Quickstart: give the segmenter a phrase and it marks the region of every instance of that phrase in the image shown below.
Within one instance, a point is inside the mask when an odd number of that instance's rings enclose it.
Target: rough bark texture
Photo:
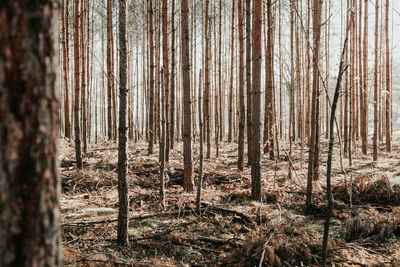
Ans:
[[[56,1],[2,1],[0,7],[0,154],[0,266],[63,266],[59,222],[60,212],[58,206],[60,190],[57,163],[57,115],[58,103],[56,95],[57,58],[58,54],[54,44],[57,37],[57,18]]]
[[[243,13],[243,4],[242,0],[238,0],[238,13],[239,49],[239,106],[240,110],[239,117],[239,129],[238,152],[238,169],[243,171],[244,163],[244,142],[245,120],[245,106],[244,83],[244,37],[243,30],[244,26]]]
[[[126,32],[127,28],[127,7],[126,0],[119,0],[119,88],[119,116],[118,139],[118,185],[119,207],[118,219],[117,240],[119,245],[126,245],[128,242],[128,188],[126,176],[127,162],[127,156],[126,152],[127,142],[127,129],[126,122],[127,100],[127,36]]]
[[[183,94],[183,139],[184,175],[184,187],[185,191],[189,192],[193,191],[193,186],[194,184],[192,170],[193,169],[192,164],[191,137],[191,98],[190,75],[189,44],[189,9],[188,0],[183,0],[181,4],[181,12],[182,16],[181,27],[182,60],[182,64]]]
[[[262,43],[261,39],[263,6],[262,0],[253,0],[253,31],[252,35],[253,53],[253,62],[252,67],[253,71],[252,82],[252,94],[253,92],[252,104],[253,108],[252,113],[253,134],[252,132],[253,141],[252,150],[253,150],[253,154],[251,170],[252,182],[251,198],[254,200],[261,201],[261,181],[260,158],[261,154],[260,147],[260,133],[261,123],[260,119],[261,103],[261,72],[262,50]]]

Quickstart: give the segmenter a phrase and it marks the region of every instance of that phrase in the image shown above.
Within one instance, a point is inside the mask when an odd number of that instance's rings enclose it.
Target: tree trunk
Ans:
[[[81,58],[82,65],[81,66],[81,105],[82,115],[81,119],[82,127],[83,154],[85,155],[87,152],[87,137],[86,139],[87,133],[86,124],[87,120],[86,111],[86,66],[85,39],[84,35],[85,29],[85,17],[88,16],[87,11],[86,5],[84,0],[81,0],[80,26],[80,30]]]
[[[169,47],[168,42],[168,0],[163,0],[162,5],[162,35],[163,43],[162,41],[163,49],[163,64],[165,92],[165,111],[166,129],[165,136],[166,134],[165,149],[165,161],[168,162],[169,158],[170,139],[169,132],[170,123],[167,115],[166,115],[169,110],[169,98],[170,100],[169,91],[169,62],[168,51]]]
[[[375,36],[374,63],[374,123],[373,144],[373,159],[375,162],[378,158],[378,59],[379,55],[378,51],[379,37],[378,33],[379,23],[379,0],[376,0],[375,9]]]
[[[252,122],[252,95],[251,72],[252,57],[251,44],[251,0],[245,0],[246,2],[245,13],[246,11],[246,84],[247,106],[247,117],[246,115],[247,123],[247,132],[248,154],[248,163],[251,164],[252,160],[252,155],[253,155],[251,147],[252,145],[252,127],[253,129]]]
[[[197,185],[196,204],[196,210],[199,215],[201,211],[201,193],[203,178],[203,160],[204,156],[203,149],[203,122],[201,114],[201,81],[202,79],[201,70],[200,68],[199,75],[198,101],[199,123],[199,130],[200,135],[199,138],[200,143],[199,162],[199,176]],[[185,1],[187,0],[182,0]]]
[[[128,91],[127,86],[127,33],[126,35],[127,27],[127,5],[126,0],[119,0],[119,88],[119,116],[118,139],[118,185],[119,207],[118,218],[117,241],[119,245],[127,245],[128,241],[128,188],[126,176],[127,162],[127,156],[126,152],[127,142],[127,134],[126,136],[127,128],[126,123],[127,101],[127,95]]]
[[[150,53],[150,74],[149,80],[150,78],[149,99],[149,128],[150,126],[149,132],[148,151],[149,155],[153,153],[154,135],[154,79],[154,45],[153,38],[154,34],[153,19],[153,0],[149,0],[151,1],[148,1],[148,21],[149,25]]]
[[[181,4],[181,10],[182,16],[181,27],[182,63],[183,93],[183,139],[184,145],[183,149],[184,163],[184,187],[185,191],[189,192],[193,191],[193,184],[194,184],[192,172],[192,168],[191,133],[191,98],[190,75],[189,40],[189,9],[188,0],[183,0]]]
[[[80,53],[79,46],[79,18],[80,14],[79,7],[79,0],[75,0],[74,5],[74,54],[75,88],[75,92],[74,115],[74,121],[75,143],[75,147],[77,167],[78,169],[82,169],[82,159],[80,133],[79,112],[80,104],[79,106],[80,86],[80,70],[79,57]]]
[[[354,18],[354,12],[352,12],[351,17],[348,23],[346,30],[346,37],[344,43],[340,61],[338,77],[331,109],[330,123],[329,148],[328,152],[327,169],[327,197],[328,201],[327,210],[324,226],[323,242],[322,249],[322,259],[321,266],[326,266],[327,252],[328,243],[330,220],[333,209],[333,197],[331,185],[331,173],[332,161],[334,142],[334,130],[335,114],[339,95],[342,76],[346,71],[348,66],[344,66],[345,52],[346,52],[348,36],[351,25]]]
[[[273,94],[274,90],[273,83],[273,56],[272,41],[273,37],[272,12],[272,5],[271,0],[267,0],[267,34],[264,30],[264,36],[266,39],[266,59],[265,61],[266,65],[265,69],[266,81],[265,104],[265,109],[264,132],[264,153],[269,153],[270,159],[274,159],[274,138],[273,129],[274,125],[273,108]]]
[[[113,77],[112,60],[112,47],[111,49],[112,43],[112,30],[113,32],[112,23],[112,0],[107,0],[107,129],[108,139],[111,140],[113,136],[112,133],[112,81]]]
[[[311,49],[310,44],[310,22],[311,18],[310,9],[311,11],[310,4],[310,0],[307,0],[307,18],[306,39],[306,54],[305,52],[306,60],[306,89],[305,87],[306,93],[306,108],[305,129],[305,133],[307,137],[307,143],[309,147],[310,145],[311,139],[310,130],[311,132],[310,119],[310,110],[311,112],[310,105],[310,92],[311,82],[310,84],[311,76],[310,71],[311,67],[311,63],[310,52]]]
[[[216,109],[216,134],[215,138],[216,150],[216,155],[218,158],[219,154],[219,141],[223,134],[221,124],[222,126],[222,100],[223,96],[222,83],[222,64],[221,60],[222,54],[222,0],[219,0],[219,26],[218,47],[218,93],[216,92],[218,95],[218,100],[216,97],[216,103],[215,101]]]
[[[234,38],[234,26],[235,4],[236,0],[232,0],[232,11],[231,32],[231,52],[230,81],[229,93],[228,112],[228,143],[232,142],[233,124],[233,85],[234,65],[234,43],[235,45]]]
[[[290,71],[289,94],[289,133],[290,149],[289,156],[291,156],[292,147],[292,143],[295,139],[295,101],[294,88],[295,78],[294,74],[296,67],[295,68],[294,57],[295,53],[294,48],[294,35],[295,19],[294,15],[295,11],[294,2],[296,0],[290,0],[290,67]]]
[[[365,5],[364,14],[364,25],[363,48],[363,87],[361,93],[361,104],[362,102],[361,108],[360,119],[362,148],[362,151],[364,155],[367,153],[368,123],[368,0],[364,0],[364,7]]]
[[[260,201],[262,196],[260,158],[261,154],[260,147],[260,128],[261,124],[260,120],[261,102],[261,72],[262,50],[262,43],[261,39],[262,27],[263,3],[262,0],[253,0],[253,31],[252,36],[253,50],[253,62],[252,67],[253,71],[252,84],[252,92],[253,96],[252,101],[253,108],[252,113],[252,117],[253,131],[252,135],[253,141],[252,150],[253,150],[251,171],[252,181],[251,197],[253,200]]]
[[[313,0],[313,8],[314,12],[313,19],[313,27],[314,31],[313,36],[314,41],[313,62],[313,85],[312,96],[311,119],[311,138],[309,154],[308,167],[307,185],[306,204],[306,211],[310,211],[312,207],[312,181],[317,179],[319,170],[319,111],[320,107],[319,102],[319,86],[318,65],[320,44],[321,26],[321,17],[323,2],[323,0]]]
[[[71,130],[69,112],[69,91],[68,87],[69,61],[69,33],[68,28],[69,15],[68,0],[67,0],[65,6],[65,0],[63,0],[61,5],[62,9],[62,39],[63,59],[64,81],[65,90],[64,91],[65,96],[64,97],[64,121],[65,137],[71,138]]]
[[[209,0],[206,0],[205,21],[205,26],[204,30],[205,34],[205,58],[206,56],[205,65],[205,80],[204,93],[205,91],[204,98],[204,117],[205,127],[203,128],[205,131],[205,135],[207,143],[207,147],[206,158],[210,158],[211,154],[210,129],[210,69],[209,71],[210,65],[210,39],[209,34],[210,36],[209,25]]]
[[[176,63],[175,54],[175,31],[176,33],[175,24],[175,0],[172,0],[171,24],[172,30],[171,53],[171,74],[170,105],[170,109],[169,113],[170,117],[170,130],[169,128],[170,134],[169,133],[170,139],[170,149],[173,149],[174,145],[174,136],[175,136],[174,132],[175,124],[174,125],[175,119],[175,67]],[[189,69],[189,82],[190,80],[190,67]],[[189,102],[190,100],[190,87],[189,89]],[[191,125],[187,126],[191,128]],[[188,49],[188,54],[189,52],[189,47]],[[185,83],[185,81],[182,82]],[[183,29],[182,32],[183,34]],[[185,91],[185,86],[184,89]],[[186,130],[185,128],[184,131]]]
[[[161,71],[162,82],[161,95],[161,108],[160,112],[161,112],[160,116],[161,122],[161,135],[159,147],[160,172],[160,192],[161,206],[165,208],[165,181],[164,177],[165,169],[165,130],[166,132],[165,125],[166,125],[165,118],[165,85],[166,87],[165,81],[165,77],[163,76],[164,72],[162,68]]]
[[[243,30],[244,26],[243,13],[243,4],[242,0],[238,0],[238,26],[239,34],[238,32],[239,38],[239,99],[240,97],[239,106],[240,111],[239,116],[239,128],[238,151],[238,169],[242,172],[244,165],[244,141],[245,119],[245,106],[244,83],[244,37]]]
[[[56,96],[58,59],[56,41],[58,37],[57,20],[58,13],[56,1],[29,1],[3,1],[0,5],[0,56],[1,60],[0,67],[0,182],[0,266],[63,266],[59,221],[60,217],[59,202],[60,185],[58,173],[57,152],[57,117],[58,101]],[[36,45],[26,45],[31,43]]]
[[[389,0],[386,0],[385,13],[385,21],[386,53],[386,60],[385,58],[386,64],[386,71],[385,69],[386,75],[386,85],[385,100],[386,98],[385,104],[386,102],[385,111],[385,127],[386,151],[389,152],[391,151],[391,117],[390,113],[391,103],[391,75],[390,77],[391,71],[390,66],[391,58],[390,60],[389,39]]]

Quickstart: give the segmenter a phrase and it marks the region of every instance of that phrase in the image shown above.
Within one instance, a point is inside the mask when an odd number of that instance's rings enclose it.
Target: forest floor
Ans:
[[[292,158],[287,157],[288,144],[281,144],[280,160],[270,160],[266,154],[262,158],[263,203],[250,201],[251,179],[249,166],[242,172],[236,171],[237,145],[224,143],[220,144],[220,154],[217,159],[213,144],[210,159],[204,160],[204,183],[201,215],[195,212],[195,193],[185,193],[182,188],[183,172],[182,143],[175,144],[166,169],[168,175],[166,183],[166,206],[163,210],[160,205],[159,184],[158,145],[152,155],[148,156],[146,143],[130,143],[128,151],[129,217],[129,247],[119,248],[116,243],[118,206],[117,175],[117,144],[108,142],[93,144],[84,158],[84,170],[79,171],[75,168],[73,143],[62,139],[60,146],[62,189],[61,207],[62,213],[62,231],[65,266],[72,266],[243,266],[319,266],[326,202],[325,193],[327,149],[328,143],[324,138],[321,145],[320,180],[314,181],[312,213],[307,216],[304,212],[308,149],[304,149],[302,154],[300,145],[293,145]],[[329,248],[329,263],[335,266],[400,266],[400,140],[396,140],[392,153],[380,152],[378,162],[372,163],[371,147],[367,156],[362,155],[360,151],[353,152],[353,165],[349,168],[348,159],[343,159],[344,174],[341,168],[339,148],[335,147],[333,165],[334,212],[331,225]],[[199,150],[197,142],[193,147],[193,161],[197,179]],[[292,176],[287,176],[290,168]]]

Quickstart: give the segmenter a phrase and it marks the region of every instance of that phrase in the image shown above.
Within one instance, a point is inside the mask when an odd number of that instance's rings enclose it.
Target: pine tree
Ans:
[[[184,164],[184,187],[185,191],[189,192],[193,191],[194,182],[192,172],[193,167],[192,167],[191,134],[191,98],[190,75],[189,45],[189,9],[188,0],[183,0],[181,4],[181,12],[182,16],[181,27],[182,61],[183,95],[183,138],[184,146],[183,150]]]
[[[118,139],[118,189],[119,203],[117,241],[119,245],[126,245],[128,242],[128,186],[126,177],[127,161],[127,155],[126,151],[127,143],[127,127],[126,123],[127,115],[127,95],[128,91],[127,86],[127,5],[126,0],[119,0],[119,116]]]
[[[1,60],[0,67],[0,182],[0,266],[63,266],[60,228],[59,221],[60,217],[59,202],[60,184],[57,159],[57,142],[59,125],[57,91],[58,55],[57,50],[58,30],[56,26],[58,17],[58,1],[31,1],[2,1],[0,5],[0,56]]]
[[[251,198],[254,200],[261,201],[262,192],[261,183],[261,172],[260,159],[261,155],[260,146],[260,128],[261,124],[260,120],[261,102],[261,72],[262,50],[262,43],[261,38],[262,28],[263,0],[253,0],[253,21],[252,44],[253,60],[252,67],[253,71],[252,80],[252,121],[253,131],[252,136],[253,140],[252,148],[253,152],[252,157],[252,164],[251,169],[252,183]]]

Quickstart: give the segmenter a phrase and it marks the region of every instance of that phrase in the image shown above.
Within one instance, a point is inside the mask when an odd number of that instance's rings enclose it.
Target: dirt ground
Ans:
[[[129,143],[128,156],[128,173],[130,216],[129,225],[129,247],[117,248],[116,239],[118,204],[117,179],[117,144],[108,142],[92,144],[84,160],[84,170],[79,171],[75,168],[73,141],[61,140],[60,145],[62,192],[61,204],[64,259],[66,266],[266,266],[319,266],[325,209],[325,181],[327,150],[327,141],[322,139],[321,147],[320,180],[314,181],[313,200],[314,207],[311,214],[305,215],[304,210],[308,150],[297,144],[293,145],[292,157],[288,157],[289,144],[280,144],[280,159],[272,160],[265,154],[262,159],[263,203],[250,201],[251,180],[249,165],[242,173],[236,169],[237,145],[224,143],[220,144],[220,156],[216,158],[213,146],[211,159],[204,159],[204,183],[201,214],[195,213],[195,193],[185,193],[182,188],[183,170],[182,143],[175,144],[167,165],[166,208],[161,209],[158,191],[159,183],[158,145],[153,155],[148,156],[146,143]],[[339,147],[335,147],[333,169],[335,208],[330,234],[329,253],[329,264],[333,266],[400,266],[400,147],[397,139],[392,153],[380,152],[378,161],[373,164],[371,152],[365,157],[360,151],[352,152],[353,164],[350,168],[347,159],[343,157],[341,169]],[[197,179],[198,167],[198,144],[193,145],[193,160]]]

